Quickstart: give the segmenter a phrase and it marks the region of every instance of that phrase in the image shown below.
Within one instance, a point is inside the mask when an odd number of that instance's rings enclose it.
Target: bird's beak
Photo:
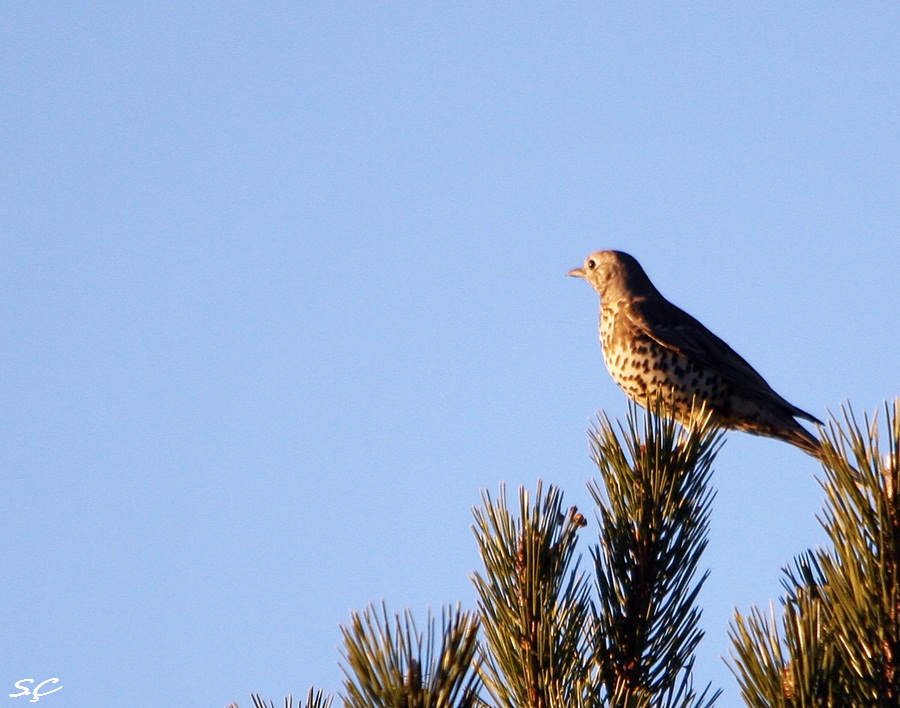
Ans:
[[[585,278],[585,273],[582,268],[577,268],[568,272],[566,276]]]

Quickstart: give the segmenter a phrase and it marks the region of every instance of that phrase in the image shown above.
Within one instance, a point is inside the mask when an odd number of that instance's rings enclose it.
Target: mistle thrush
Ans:
[[[671,403],[676,420],[689,426],[693,399],[705,404],[717,425],[786,441],[817,457],[821,450],[820,442],[794,419],[798,417],[821,425],[817,418],[793,405],[777,394],[757,372],[729,346],[694,318],[666,300],[651,282],[638,262],[630,255],[615,251],[599,251],[588,256],[582,268],[573,269],[567,275],[584,278],[600,295],[600,337],[605,363],[614,380],[630,398],[643,406],[658,396]]]

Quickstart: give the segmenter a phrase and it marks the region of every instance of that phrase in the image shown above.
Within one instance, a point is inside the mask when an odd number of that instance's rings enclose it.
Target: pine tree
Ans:
[[[383,605],[380,616],[371,606],[344,628],[344,706],[361,707],[387,706],[401,708],[496,706],[500,708],[554,708],[563,706],[686,707],[712,706],[717,695],[708,686],[698,695],[693,686],[693,652],[702,636],[696,599],[707,574],[694,578],[706,541],[711,493],[707,485],[720,437],[701,413],[693,430],[687,432],[663,416],[631,406],[626,426],[616,427],[604,416],[589,435],[600,478],[588,486],[598,508],[598,542],[590,551],[594,573],[593,585],[580,567],[579,536],[589,522],[575,507],[565,509],[561,490],[538,482],[535,493],[520,489],[516,512],[509,509],[504,486],[496,499],[485,491],[482,507],[474,510],[474,529],[484,569],[472,575],[479,597],[477,614],[444,609],[439,636],[431,616],[423,636],[409,612],[391,618]],[[303,708],[328,708],[327,697],[311,691]],[[257,696],[253,697],[257,708],[267,705]]]
[[[575,558],[578,531],[586,522],[575,507],[564,512],[561,492],[552,485],[546,493],[539,481],[533,504],[529,492],[520,489],[518,518],[508,509],[503,486],[497,501],[484,493],[484,508],[475,510],[475,532],[485,568],[484,574],[475,573],[473,579],[480,598],[479,609],[485,636],[483,677],[493,705],[507,707],[522,706],[581,705],[587,702],[586,692],[590,689],[590,667],[587,658],[587,638],[585,630],[590,620],[589,587]]]
[[[612,423],[604,416],[590,433],[592,455],[599,477],[588,485],[596,506],[597,540],[589,549],[592,573],[582,569],[578,547],[590,523],[576,508],[565,507],[560,489],[538,482],[535,492],[519,489],[518,504],[511,509],[503,486],[496,498],[485,491],[482,506],[474,510],[474,530],[484,569],[472,575],[479,598],[477,610],[443,609],[439,630],[430,614],[423,635],[408,612],[391,617],[383,605],[379,615],[371,606],[344,628],[344,689],[340,699],[345,706],[548,708],[562,707],[690,708],[713,706],[720,693],[708,685],[698,692],[694,687],[694,651],[703,636],[697,599],[707,573],[700,570],[713,494],[708,484],[721,437],[700,410],[689,432],[664,417],[661,405],[646,413],[631,406],[625,426]],[[730,630],[734,650],[730,662],[747,706],[900,706],[900,399],[886,409],[886,435],[867,417],[862,428],[849,409],[825,430],[822,456],[826,505],[820,519],[832,546],[803,554],[784,572],[782,609],[737,614]],[[333,699],[311,689],[302,708],[330,708]],[[256,708],[268,705],[253,695]]]
[[[695,425],[689,433],[659,415],[662,404],[657,404],[654,412],[642,416],[631,408],[627,430],[621,428],[618,435],[605,417],[591,435],[593,456],[601,479],[588,484],[600,515],[599,543],[593,550],[597,582],[598,610],[594,638],[594,652],[603,688],[603,706],[712,706],[719,692],[707,697],[709,686],[698,696],[693,687],[693,652],[704,634],[698,627],[700,612],[695,601],[708,573],[695,582],[694,576],[707,540],[708,518],[713,495],[708,486],[713,461],[722,439],[702,410],[694,414]]]
[[[832,421],[823,442],[825,508],[820,520],[832,546],[805,553],[784,574],[783,618],[779,621],[773,607],[767,615],[754,607],[748,617],[737,614],[731,630],[734,647],[732,666],[747,706],[900,706],[900,463],[900,399],[885,408],[886,435],[881,433],[874,418],[860,426],[850,408],[843,411],[843,424]]]

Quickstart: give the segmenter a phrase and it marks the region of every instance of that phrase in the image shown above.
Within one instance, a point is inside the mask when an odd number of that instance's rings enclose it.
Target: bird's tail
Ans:
[[[817,459],[821,459],[822,447],[821,442],[811,433],[794,420],[794,426],[773,433],[773,436],[794,445]]]

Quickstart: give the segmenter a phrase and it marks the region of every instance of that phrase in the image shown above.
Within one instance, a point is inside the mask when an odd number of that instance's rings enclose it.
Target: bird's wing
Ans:
[[[663,346],[704,368],[713,371],[746,395],[785,406],[791,414],[819,423],[818,419],[791,404],[774,391],[758,372],[725,342],[692,316],[664,299],[635,298],[626,313],[631,325]]]

